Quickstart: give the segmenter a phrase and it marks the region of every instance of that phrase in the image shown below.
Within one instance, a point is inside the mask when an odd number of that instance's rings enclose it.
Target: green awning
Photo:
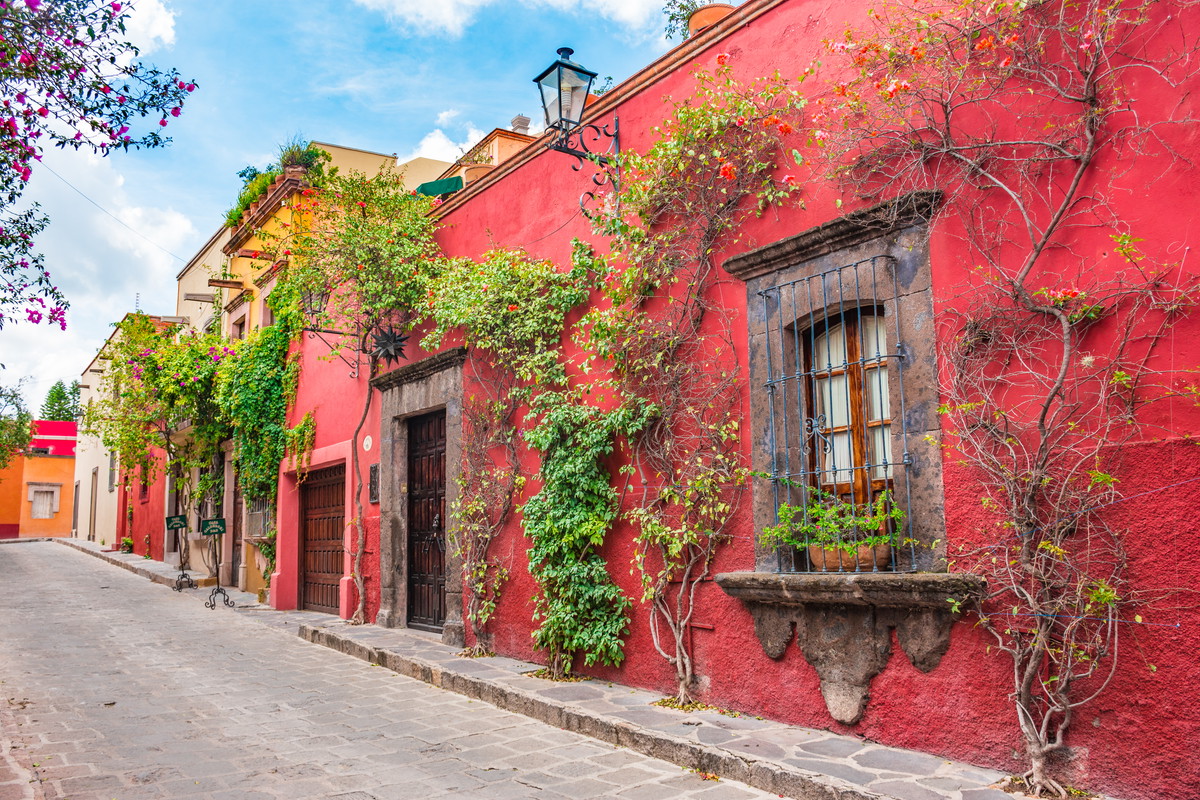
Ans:
[[[421,184],[416,189],[417,193],[428,196],[440,196],[449,194],[462,189],[464,185],[463,180],[461,176],[458,176],[432,181]]]

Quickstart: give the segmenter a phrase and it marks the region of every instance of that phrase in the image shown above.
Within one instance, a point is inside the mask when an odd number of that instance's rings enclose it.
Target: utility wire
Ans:
[[[48,171],[91,204],[131,232],[164,253],[183,263],[187,263],[187,259],[178,256],[147,237],[129,225],[95,201],[60,175],[47,164],[41,162],[40,166]]]

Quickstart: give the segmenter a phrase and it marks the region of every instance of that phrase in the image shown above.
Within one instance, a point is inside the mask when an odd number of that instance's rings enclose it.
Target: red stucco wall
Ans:
[[[831,721],[820,695],[816,674],[793,644],[778,662],[764,656],[748,612],[711,583],[702,587],[698,621],[708,628],[694,632],[697,663],[707,702],[809,726],[829,729],[1010,770],[1020,765],[1008,755],[1020,747],[1011,704],[1009,666],[969,617],[956,625],[949,653],[932,673],[920,674],[895,647],[889,666],[873,682],[870,702],[862,722],[850,728]],[[1200,728],[1199,613],[1187,595],[1167,592],[1174,599],[1146,603],[1142,623],[1128,622],[1121,630],[1121,670],[1099,700],[1083,709],[1071,733],[1075,781],[1135,800],[1189,797],[1200,781],[1200,770],[1187,753]],[[1200,537],[1200,461],[1188,436],[1200,429],[1195,405],[1180,401],[1151,412],[1151,433],[1128,452],[1120,479],[1126,501],[1113,509],[1112,521],[1128,530],[1132,589],[1148,599],[1171,587],[1192,587],[1200,577],[1200,563],[1189,557]],[[575,201],[589,186],[586,174],[571,172],[568,157],[548,151],[447,214],[440,239],[450,255],[476,256],[493,246],[519,248],[566,265],[573,236],[597,243]],[[1115,183],[1109,194],[1112,210],[1165,261],[1186,257],[1188,218],[1197,192],[1194,173],[1153,150],[1137,160],[1127,151],[1098,165],[1097,174]],[[717,52],[726,52],[739,75],[797,74],[815,54],[816,44],[862,18],[866,4],[786,2],[693,59],[710,68]],[[504,588],[494,624],[496,650],[504,654],[540,661],[530,642],[535,586],[525,567],[525,536],[514,522],[496,539],[492,550],[510,559],[511,578]],[[793,235],[838,216],[833,187],[806,187],[806,207],[779,210],[747,224],[737,252]],[[973,277],[952,219],[941,219],[931,232],[931,263],[939,321],[960,302]],[[588,673],[636,685],[671,691],[674,674],[651,646],[645,607],[635,605],[621,669],[584,669]],[[649,129],[663,118],[665,98],[686,96],[690,80],[685,69],[668,75],[619,106],[623,149],[644,150],[650,142]],[[979,483],[949,456],[945,464],[945,500],[949,543],[971,541],[991,521],[981,516]],[[754,569],[753,527],[747,502],[732,527],[733,542],[717,559],[713,572]],[[603,550],[613,577],[632,599],[640,595],[629,569],[633,554],[630,528],[618,524]],[[1178,368],[1200,363],[1200,319],[1180,324],[1157,364]],[[1104,230],[1078,238],[1075,250],[1090,255],[1089,269],[1103,273],[1121,265]],[[736,332],[746,315],[744,287],[731,280],[723,297]],[[1194,131],[1182,128],[1164,131],[1170,145],[1182,152],[1194,151]],[[1181,96],[1148,83],[1138,87],[1145,103],[1173,103]],[[524,451],[523,471],[531,475],[538,469],[535,454]],[[738,335],[740,362],[745,364],[745,330]],[[538,491],[532,480],[520,500]],[[737,399],[748,416],[747,393]]]

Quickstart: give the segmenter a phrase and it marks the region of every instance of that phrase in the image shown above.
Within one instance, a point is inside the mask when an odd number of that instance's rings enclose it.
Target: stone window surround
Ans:
[[[33,504],[35,492],[49,492],[52,494],[51,505],[51,518],[59,512],[60,508],[61,483],[37,482],[30,482],[26,484],[27,488],[27,501]]]
[[[913,537],[920,543],[913,569],[930,571],[944,564],[944,517],[934,320],[927,229],[941,199],[940,192],[913,192],[729,259],[723,266],[732,276],[746,282],[751,394],[751,459],[754,470],[770,472],[774,454],[769,450],[768,403],[763,387],[766,375],[766,321],[758,293],[764,289],[882,254],[895,259],[898,317],[903,350],[904,426],[908,431],[906,473],[912,493],[908,512]],[[727,594],[742,601],[754,619],[756,633],[768,657],[779,659],[795,637],[806,659],[818,672],[827,708],[834,719],[847,725],[859,722],[865,710],[872,678],[884,668],[890,655],[892,629],[911,663],[925,673],[935,668],[948,647],[952,622],[950,598],[964,600],[982,589],[981,581],[973,576],[928,572],[896,573],[781,573],[775,553],[755,542],[755,572],[721,573],[714,579]],[[775,524],[774,493],[760,481],[751,489],[755,530]]]
[[[372,386],[381,391],[382,403],[379,442],[380,478],[380,609],[375,623],[383,627],[405,627],[407,618],[407,478],[408,446],[407,419],[441,409],[446,411],[446,434],[445,497],[447,518],[444,530],[452,530],[454,526],[453,508],[459,491],[458,480],[461,469],[462,406],[463,402],[463,367],[467,354],[466,348],[454,348],[427,357],[372,379]],[[453,547],[447,547],[445,554],[446,586],[446,618],[441,641],[455,647],[466,646],[462,615],[462,564]]]

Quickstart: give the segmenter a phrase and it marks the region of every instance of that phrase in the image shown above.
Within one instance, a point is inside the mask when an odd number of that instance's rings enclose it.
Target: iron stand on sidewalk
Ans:
[[[175,592],[181,592],[184,587],[192,589],[198,588],[196,583],[186,569],[190,566],[187,552],[188,544],[186,536],[181,536],[179,530],[175,530],[174,534],[176,538],[176,550],[179,555],[179,567],[180,571],[175,580],[173,588]]]
[[[234,607],[235,603],[222,586],[220,582],[220,569],[221,537],[225,532],[225,522],[223,518],[208,519],[201,522],[201,534],[209,537],[213,547],[216,580],[216,584],[205,604],[208,609],[216,609],[218,596],[222,597],[224,604],[228,607]]]

